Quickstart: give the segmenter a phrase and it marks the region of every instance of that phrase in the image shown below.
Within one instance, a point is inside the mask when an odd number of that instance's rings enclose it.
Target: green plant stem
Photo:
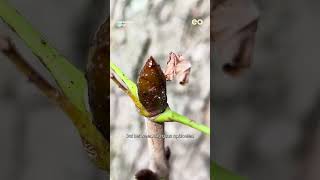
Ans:
[[[187,117],[180,114],[174,111],[173,111],[169,108],[167,108],[164,112],[157,116],[154,120],[156,122],[170,122],[168,121],[178,122],[180,123],[188,126],[198,130],[208,135],[210,135],[210,128],[202,124],[196,122],[192,120]]]
[[[206,134],[210,135],[210,128],[202,124],[196,122],[178,113],[173,111],[169,108],[167,108],[164,112],[160,114],[156,117],[152,118],[154,122],[177,122],[198,130]],[[119,67],[117,67],[111,60],[110,63],[110,67],[115,74],[120,78],[127,88],[125,92],[125,93],[129,95],[142,115],[148,117],[147,112],[139,100],[137,91],[137,87],[135,83],[128,78]]]

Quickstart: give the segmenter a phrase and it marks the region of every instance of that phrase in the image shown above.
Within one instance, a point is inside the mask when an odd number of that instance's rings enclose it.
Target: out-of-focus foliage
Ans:
[[[84,78],[84,74],[71,64],[68,60],[58,53],[58,51],[47,43],[40,33],[38,33],[26,19],[18,13],[18,11],[14,8],[5,0],[0,0],[0,16],[27,45],[31,49],[34,54],[50,73],[57,83],[61,91],[66,97],[65,103],[60,106],[69,116],[77,129],[81,137],[86,142],[85,144],[89,143],[95,150],[95,154],[94,158],[95,162],[99,168],[109,171],[109,145],[106,140],[93,124],[90,119],[91,115],[85,108],[84,98],[86,85],[86,82]]]
[[[223,168],[215,163],[213,161],[211,164],[211,171],[210,169],[211,173],[211,179],[216,180],[246,180],[246,178],[236,175],[228,170],[224,168]]]

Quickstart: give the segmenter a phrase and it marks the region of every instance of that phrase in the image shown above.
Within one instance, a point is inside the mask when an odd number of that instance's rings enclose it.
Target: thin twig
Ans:
[[[125,94],[127,94],[128,89],[115,77],[113,73],[110,74],[110,79],[114,81],[117,86],[123,91],[127,93]]]
[[[59,90],[54,87],[35,70],[34,69],[31,65],[29,65],[22,55],[18,52],[9,37],[7,37],[0,35],[0,50],[3,54],[7,56],[9,60],[15,64],[17,69],[21,72],[27,77],[28,77],[28,80],[35,84],[44,94],[54,102],[61,104],[63,100],[61,99],[66,98]]]

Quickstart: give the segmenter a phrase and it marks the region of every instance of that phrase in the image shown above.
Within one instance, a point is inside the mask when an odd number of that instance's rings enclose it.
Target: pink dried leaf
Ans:
[[[171,52],[169,55],[169,60],[168,58],[166,69],[164,73],[167,81],[172,81],[176,75],[176,67],[178,60],[176,59],[178,59],[176,55],[175,54]]]
[[[172,81],[175,77],[181,85],[185,85],[186,84],[189,82],[189,77],[191,69],[191,65],[190,61],[185,60],[185,58],[181,55],[176,55],[176,54],[172,52],[170,53],[169,54],[169,58],[167,62],[167,66],[165,72],[166,80],[168,81]]]

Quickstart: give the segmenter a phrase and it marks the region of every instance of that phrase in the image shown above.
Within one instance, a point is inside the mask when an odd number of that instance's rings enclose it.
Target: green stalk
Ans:
[[[178,122],[180,123],[188,126],[198,130],[208,135],[210,135],[210,128],[202,124],[196,122],[192,120],[187,117],[180,114],[174,111],[173,111],[169,108],[166,109],[166,110],[153,120],[156,122],[170,122],[168,121]]]

